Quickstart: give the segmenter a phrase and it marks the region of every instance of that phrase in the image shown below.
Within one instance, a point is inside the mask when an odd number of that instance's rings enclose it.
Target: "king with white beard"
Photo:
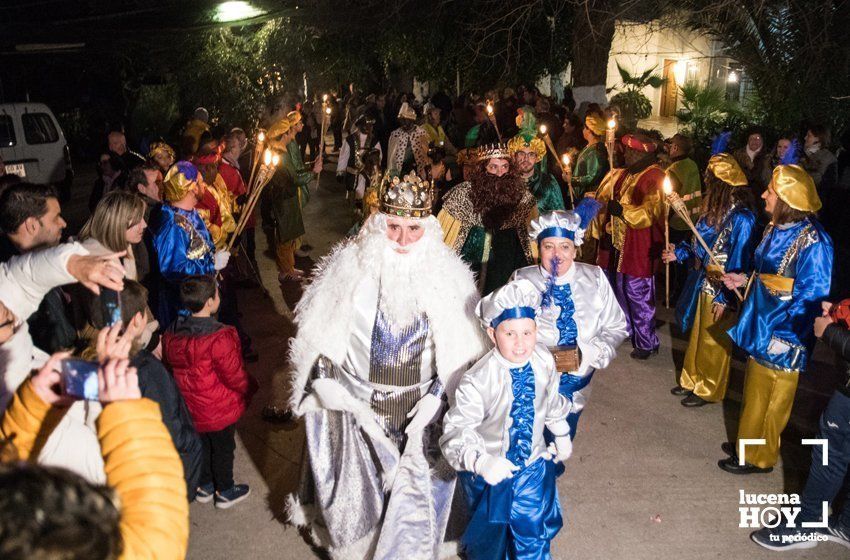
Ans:
[[[436,219],[430,215],[433,187],[413,174],[384,183],[380,195],[381,211],[370,217],[357,237],[340,245],[319,265],[319,271],[296,309],[297,336],[293,339],[290,358],[293,369],[291,409],[305,421],[307,443],[300,488],[287,502],[289,516],[294,525],[310,527],[315,543],[327,549],[333,559],[437,558],[451,548],[446,530],[455,484],[454,474],[439,452],[438,442],[446,400],[450,399],[462,373],[485,352],[485,342],[476,323],[474,310],[479,298],[471,271],[442,241],[442,232]]]

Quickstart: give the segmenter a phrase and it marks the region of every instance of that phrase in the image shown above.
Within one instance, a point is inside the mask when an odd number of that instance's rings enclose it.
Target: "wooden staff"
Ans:
[[[545,124],[541,124],[539,128],[539,133],[543,139],[544,143],[554,159],[560,163],[562,162],[559,159],[553,143],[548,133],[548,129]],[[569,176],[568,183],[568,193],[570,197],[571,207],[575,208],[574,194],[571,183],[571,174],[569,168],[569,158],[567,154],[564,155],[566,163],[562,166],[565,176]]]
[[[570,158],[569,154],[565,153],[562,157],[562,167],[567,181],[568,191],[572,208],[575,208],[575,197],[574,190],[572,184],[572,174],[571,167]]]
[[[497,133],[497,136],[500,143],[502,142],[502,138],[500,132],[494,113],[494,109],[492,103],[488,100],[486,107],[487,114],[489,119],[492,123]]]
[[[663,182],[663,191],[665,195],[664,210],[665,249],[669,248],[669,204],[666,197],[669,197],[673,192],[672,184],[668,176],[665,175]],[[665,262],[665,306],[668,310],[670,306],[670,262]]]
[[[266,144],[266,131],[261,128],[257,134],[257,140],[254,146],[254,151],[251,155],[251,174],[248,179],[248,188],[250,189],[252,184],[254,183],[254,177],[257,173],[257,168],[260,163],[260,157]]]
[[[683,200],[679,197],[677,193],[673,192],[668,197],[669,202],[676,213],[689,227],[697,240],[706,252],[711,263],[725,270],[725,267],[717,259],[695,227],[691,219],[687,208]],[[739,301],[743,302],[744,298],[738,290],[738,287],[733,290]]]
[[[612,173],[614,169],[614,163],[615,133],[617,124],[615,118],[613,117],[608,120],[606,132],[606,146],[608,154],[609,169],[609,173]],[[614,217],[610,216],[609,223],[612,246],[614,241]],[[614,188],[616,182],[612,182],[611,190],[612,189],[610,201],[614,199]]]
[[[323,159],[324,149],[325,136],[327,128],[327,124],[331,114],[331,108],[325,103],[323,103],[323,115],[322,119],[320,141],[318,157]],[[318,190],[320,182],[321,173],[316,173],[316,189]],[[323,98],[327,99],[327,93]]]
[[[264,188],[270,181],[273,176],[280,161],[280,156],[268,149],[264,153],[264,160],[259,169],[253,181],[249,186],[249,194],[248,199],[243,207],[242,213],[234,231],[228,241],[226,250],[230,252],[237,239],[241,234],[246,226],[249,219],[254,210]]]

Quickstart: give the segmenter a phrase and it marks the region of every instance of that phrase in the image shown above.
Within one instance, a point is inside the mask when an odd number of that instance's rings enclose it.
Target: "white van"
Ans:
[[[27,182],[42,184],[54,184],[64,191],[70,187],[73,176],[69,149],[61,127],[51,110],[43,103],[0,103],[0,154],[5,164],[6,173],[18,174]]]

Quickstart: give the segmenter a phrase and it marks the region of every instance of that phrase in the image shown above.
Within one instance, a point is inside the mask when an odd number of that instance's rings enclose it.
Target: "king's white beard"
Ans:
[[[424,293],[432,287],[427,283],[433,272],[429,267],[435,265],[431,257],[442,244],[442,240],[433,236],[426,232],[420,240],[413,244],[405,247],[407,253],[400,253],[395,250],[399,245],[383,236],[376,236],[369,239],[363,255],[368,259],[364,264],[375,273],[380,287],[380,308],[394,329],[401,329],[411,324],[418,315],[426,312],[424,304]]]

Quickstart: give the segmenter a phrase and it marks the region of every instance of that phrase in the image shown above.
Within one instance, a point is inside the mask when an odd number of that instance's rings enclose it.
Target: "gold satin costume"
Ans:
[[[742,408],[737,439],[766,439],[765,445],[747,445],[744,451],[744,461],[761,468],[773,467],[777,463],[780,447],[780,435],[789,421],[798,383],[799,373],[767,368],[750,357],[747,362]]]
[[[735,323],[736,316],[728,311],[716,322],[712,308],[714,296],[701,291],[698,298],[697,308],[690,334],[679,383],[681,387],[690,391],[708,402],[718,402],[724,399],[728,383],[731,359],[732,343],[725,331]]]

